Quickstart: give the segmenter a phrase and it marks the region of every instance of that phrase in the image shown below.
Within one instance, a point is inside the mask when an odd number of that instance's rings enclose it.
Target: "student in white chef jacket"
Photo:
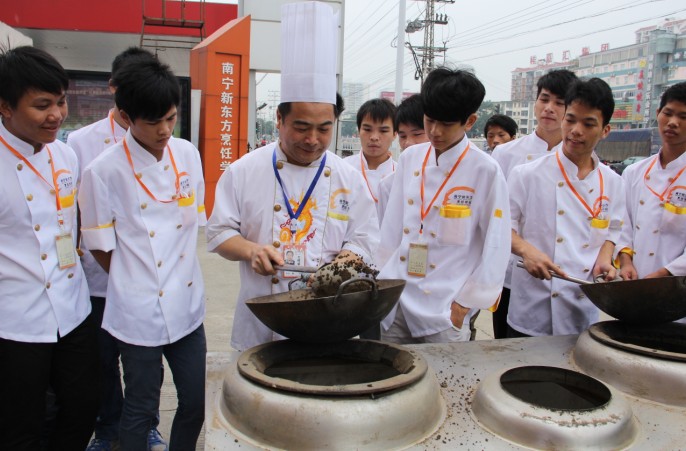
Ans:
[[[514,168],[508,181],[512,216],[512,252],[523,260],[525,268],[514,267],[508,319],[508,337],[578,334],[597,321],[599,311],[583,294],[578,284],[551,277],[550,272],[584,278],[590,281],[605,274],[605,280],[613,280],[617,272],[611,263],[614,246],[619,238],[625,211],[624,185],[620,177],[605,165],[601,164],[594,152],[595,145],[610,132],[609,122],[615,109],[612,91],[604,81],[596,78],[583,82],[577,81],[569,89],[565,100],[566,112],[561,126],[563,139],[562,147],[553,154]]]
[[[397,306],[382,322],[382,340],[400,343],[442,342],[468,341],[470,337],[469,318],[476,309],[488,309],[496,303],[501,291],[510,250],[509,211],[506,183],[501,171],[495,162],[471,143],[465,134],[476,122],[476,114],[485,94],[485,88],[474,75],[468,72],[439,68],[429,73],[421,92],[425,113],[424,128],[431,142],[408,147],[400,156],[382,225],[379,263],[381,279],[406,279],[407,283]]]
[[[97,410],[99,374],[98,370],[96,326],[89,316],[91,310],[86,282],[75,248],[77,232],[76,203],[79,170],[76,154],[55,138],[67,114],[66,93],[68,86],[68,75],[56,60],[44,51],[31,47],[19,47],[0,54],[0,174],[1,181],[0,228],[3,232],[0,242],[0,448],[10,450],[42,450],[42,440],[47,434],[44,430],[47,388],[50,384],[56,395],[57,408],[56,427],[47,438],[49,449],[85,449],[93,429]]]
[[[662,141],[662,147],[658,154],[627,167],[622,175],[626,185],[627,195],[627,205],[630,227],[624,228],[621,241],[618,246],[622,277],[626,279],[647,278],[686,275],[686,81],[669,87],[662,96],[657,113],[658,128]]]
[[[105,330],[99,327],[98,340],[102,379],[100,406],[96,421],[94,437],[89,446],[97,450],[101,446],[113,445],[118,441],[119,423],[123,402],[123,396],[119,366],[119,352],[116,340]],[[121,116],[117,107],[110,109],[107,117],[72,132],[68,135],[67,143],[76,153],[82,173],[87,166],[106,149],[122,140],[127,130],[128,126]],[[80,243],[81,261],[89,288],[93,319],[100,327],[103,318],[107,288],[108,275],[95,260],[84,243]],[[115,74],[125,61],[133,59],[155,59],[154,55],[148,51],[137,47],[131,47],[117,55],[113,60],[111,74]],[[114,94],[116,87],[110,78],[109,86],[110,92]]]
[[[121,448],[128,450],[148,450],[148,438],[159,408],[161,358],[165,357],[170,366],[178,395],[179,405],[171,430],[170,446],[180,449],[194,449],[203,423],[206,340],[202,323],[205,311],[203,281],[196,253],[198,227],[204,225],[204,184],[198,150],[189,142],[172,137],[180,96],[178,82],[167,66],[155,61],[126,61],[113,76],[116,85],[115,102],[129,128],[123,140],[106,150],[88,166],[84,173],[80,198],[83,239],[95,258],[109,273],[107,296],[102,327],[118,340],[124,374],[125,394],[119,434]]]
[[[277,110],[277,125],[280,134],[279,141],[257,149],[232,164],[222,175],[217,185],[214,207],[207,226],[208,249],[229,259],[240,261],[241,286],[233,324],[231,346],[240,351],[278,338],[271,330],[257,319],[244,303],[247,299],[287,291],[289,282],[301,274],[274,270],[273,266],[284,264],[286,253],[292,250],[296,263],[309,266],[319,266],[336,258],[361,258],[370,265],[378,243],[378,224],[374,202],[360,173],[327,149],[332,137],[335,120],[342,110],[342,99],[337,95],[338,104],[307,102],[281,103]],[[286,198],[294,215],[303,202],[304,207],[296,219],[290,216]],[[303,200],[312,187],[309,199]]]
[[[554,153],[561,148],[562,139],[561,130],[561,124],[565,110],[565,96],[568,88],[577,78],[573,72],[563,69],[551,71],[540,77],[537,83],[537,95],[534,107],[534,113],[537,123],[534,132],[513,141],[499,145],[493,150],[492,155],[500,166],[507,180],[514,167],[531,162],[541,157]],[[507,317],[509,306],[511,281],[513,266],[516,260],[513,255],[510,261],[501,298],[497,309],[493,314],[493,321],[494,337],[498,339],[507,337]]]

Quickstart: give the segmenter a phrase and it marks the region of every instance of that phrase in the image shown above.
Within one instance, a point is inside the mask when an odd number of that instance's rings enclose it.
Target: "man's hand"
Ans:
[[[277,272],[274,268],[274,265],[283,265],[284,261],[282,255],[271,245],[260,245],[256,244],[250,251],[250,258],[251,268],[257,273],[261,275],[273,275]]]
[[[620,265],[620,277],[624,280],[634,280],[638,279],[638,274],[636,269],[633,264],[632,257],[625,253],[620,253],[618,258]]]
[[[457,328],[461,329],[463,325],[464,317],[469,313],[470,309],[462,306],[457,302],[453,301],[451,305],[451,321],[453,325]]]
[[[522,238],[513,230],[512,233],[512,252],[516,255],[522,258],[524,267],[531,276],[541,279],[551,280],[550,270],[566,278],[566,273],[559,268],[547,255]]]
[[[649,274],[645,276],[646,279],[653,278],[667,277],[672,276],[672,273],[667,270],[667,269],[663,267],[654,272]]]
[[[592,271],[593,280],[597,280],[600,276],[605,282],[610,282],[614,280],[617,274],[616,269],[612,264],[612,257],[614,249],[614,243],[610,241],[605,241],[599,250],[597,258]]]

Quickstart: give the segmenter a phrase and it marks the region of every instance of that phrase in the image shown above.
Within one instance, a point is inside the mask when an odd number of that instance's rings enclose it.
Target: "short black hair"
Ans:
[[[134,60],[126,60],[113,76],[113,85],[118,87],[115,93],[115,102],[118,108],[124,111],[132,121],[141,118],[147,120],[156,120],[161,118],[174,106],[178,106],[180,102],[180,87],[177,79],[168,66],[156,60]]]
[[[156,60],[157,58],[154,54],[147,50],[139,47],[131,46],[125,50],[120,53],[113,59],[111,67],[111,75],[116,73],[125,63],[135,59],[140,60]]]
[[[494,114],[489,118],[485,124],[484,129],[484,136],[486,136],[490,127],[497,126],[501,128],[505,131],[512,137],[516,136],[518,129],[518,125],[513,119],[508,116],[500,114]]]
[[[57,95],[65,93],[69,85],[69,79],[68,75],[60,63],[50,54],[37,48],[29,46],[22,46],[0,52],[0,98],[6,101],[12,109],[16,108],[19,101],[27,91],[34,90],[46,92]]]
[[[660,110],[668,103],[672,101],[677,101],[682,103],[686,106],[686,82],[681,82],[671,86],[662,94],[658,110]]]
[[[435,120],[449,122],[457,121],[463,125],[472,114],[476,113],[485,96],[485,88],[475,75],[465,70],[455,70],[444,67],[440,67],[431,71],[428,75],[421,89],[421,97],[425,115]]]
[[[373,122],[382,122],[390,118],[394,133],[397,129],[394,122],[396,113],[396,107],[390,100],[382,98],[377,98],[366,101],[362,104],[358,110],[356,118],[358,131],[361,128],[362,122],[367,115]]]
[[[571,84],[578,80],[576,74],[566,69],[561,69],[557,70],[553,70],[540,77],[537,83],[537,99],[543,89],[547,90],[556,96],[562,99],[566,97],[567,90]]]
[[[338,119],[341,113],[345,110],[345,106],[344,101],[342,97],[339,93],[336,93],[336,104],[333,105],[334,113],[335,118]],[[286,116],[290,113],[291,109],[291,102],[282,102],[276,107],[283,121],[285,121]]]
[[[578,80],[569,87],[565,99],[565,106],[568,107],[574,102],[579,102],[591,108],[600,110],[603,118],[603,126],[608,125],[613,115],[615,104],[613,94],[611,88],[606,82],[599,78],[592,78],[586,81]]]
[[[395,129],[398,130],[400,124],[407,124],[412,125],[420,129],[424,129],[423,117],[424,113],[421,100],[421,96],[418,94],[413,94],[402,101],[398,107],[397,107],[395,119]]]

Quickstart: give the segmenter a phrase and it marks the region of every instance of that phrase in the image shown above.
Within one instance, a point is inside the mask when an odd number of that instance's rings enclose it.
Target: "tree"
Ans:
[[[342,122],[341,120],[341,135],[346,137],[350,137],[358,134],[357,126],[356,121],[343,120]]]
[[[467,134],[469,138],[475,138],[483,135],[483,131],[486,121],[494,114],[496,114],[495,107],[497,106],[491,101],[484,101],[477,112],[477,120],[471,130]]]

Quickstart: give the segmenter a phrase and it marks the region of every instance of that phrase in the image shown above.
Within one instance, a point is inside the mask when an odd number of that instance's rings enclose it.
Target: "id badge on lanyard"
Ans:
[[[56,245],[59,268],[64,269],[72,267],[76,265],[76,255],[73,237],[71,233],[64,231],[56,236]]]
[[[423,277],[426,276],[428,257],[428,244],[421,242],[410,243],[408,258],[408,275]]]

